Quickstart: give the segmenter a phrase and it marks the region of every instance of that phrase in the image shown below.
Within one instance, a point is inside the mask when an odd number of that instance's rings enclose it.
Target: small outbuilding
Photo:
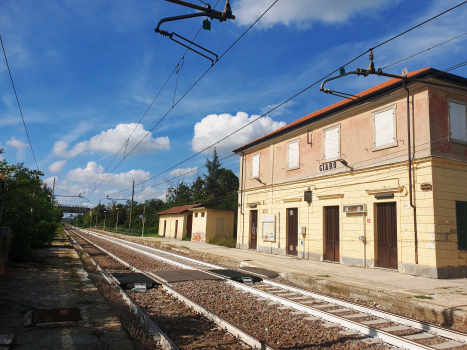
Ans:
[[[158,213],[160,215],[159,226],[159,234],[167,238],[172,238],[180,240],[184,237],[191,237],[192,235],[193,217],[192,212],[188,210],[200,206],[200,204],[192,204],[194,205],[189,205],[174,207]]]
[[[189,209],[192,214],[192,241],[209,243],[209,239],[213,238],[217,236],[220,239],[228,237],[233,238],[234,236],[234,211],[230,210],[212,209],[197,206]]]

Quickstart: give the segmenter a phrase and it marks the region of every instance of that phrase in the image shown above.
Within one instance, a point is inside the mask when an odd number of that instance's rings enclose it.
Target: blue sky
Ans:
[[[127,150],[131,150],[172,106],[176,84],[175,102],[210,67],[210,61],[193,53],[187,54],[177,79],[175,73],[138,127],[137,124],[184,53],[184,48],[153,31],[161,18],[194,12],[163,0],[118,1],[0,1],[0,30],[39,167],[49,185],[56,179],[56,194],[89,194],[99,176],[109,166],[108,171],[100,177],[99,184],[124,157],[123,151],[109,164],[134,129]],[[272,10],[227,53],[194,88],[89,197],[92,206],[111,193],[131,187],[132,181],[141,182],[175,165],[245,124],[255,115],[260,115],[367,49],[461,2],[448,0],[437,1],[423,0],[279,0]],[[374,51],[376,67],[381,67],[464,33],[467,9],[465,5]],[[320,94],[318,85],[276,111],[218,145],[220,157],[231,155],[234,148],[318,109],[338,101],[337,97]],[[4,158],[11,163],[24,162],[28,167],[35,168],[3,57],[0,64],[0,147],[5,148]],[[195,42],[221,55],[274,0],[231,0],[236,21],[212,22],[212,31],[202,31]],[[388,68],[388,72],[399,74],[405,66],[411,71],[426,67],[445,69],[466,60],[466,35],[447,44]],[[152,185],[194,169],[184,180],[189,181],[212,153],[212,149],[152,180],[137,188],[136,200],[163,197],[169,183],[148,189]],[[192,39],[202,25],[202,17],[164,24],[162,28]],[[384,81],[380,76],[362,79],[350,78],[339,82],[341,91],[356,93]],[[224,165],[239,174],[239,159],[235,156],[225,160]],[[368,67],[368,59],[366,55],[347,68]],[[62,197],[58,201],[71,204],[83,201]],[[466,77],[466,67],[451,72]],[[130,191],[117,194],[118,198],[131,196]],[[217,8],[221,10],[225,3],[221,0]]]

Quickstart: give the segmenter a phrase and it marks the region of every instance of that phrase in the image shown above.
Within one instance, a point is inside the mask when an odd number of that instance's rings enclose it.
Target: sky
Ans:
[[[167,188],[178,181],[190,182],[196,174],[203,174],[206,161],[216,147],[224,167],[240,173],[239,156],[232,154],[233,149],[328,105],[338,102],[340,98],[319,92],[319,84],[221,142],[224,137],[255,119],[365,51],[417,24],[462,2],[456,0],[281,0],[230,49],[226,51],[274,1],[270,0],[230,0],[235,19],[222,22],[213,19],[211,31],[201,30],[195,42],[222,57],[210,70],[211,61],[192,52],[185,53],[184,47],[153,31],[162,18],[192,13],[196,11],[161,0],[142,0],[16,1],[0,1],[0,32],[39,169],[45,173],[43,179],[51,188],[55,179],[55,194],[59,196],[77,196],[81,193],[87,200],[74,197],[56,197],[60,203],[90,205],[109,202],[106,198],[130,199],[132,182],[136,182],[135,199],[165,198]],[[464,33],[467,10],[466,4],[374,50],[376,68],[383,67]],[[0,62],[0,148],[4,149],[2,157],[12,164],[21,163],[32,169],[36,169],[4,58]],[[466,60],[467,48],[465,35],[443,45],[387,68],[385,72],[399,74],[404,67],[411,71],[427,67],[446,69]],[[161,28],[192,40],[201,28],[203,17],[163,23]],[[351,77],[339,81],[339,91],[357,93],[385,81],[382,77]],[[368,67],[368,54],[345,68]],[[466,67],[450,72],[467,78]],[[219,0],[216,9],[223,11],[224,0]]]

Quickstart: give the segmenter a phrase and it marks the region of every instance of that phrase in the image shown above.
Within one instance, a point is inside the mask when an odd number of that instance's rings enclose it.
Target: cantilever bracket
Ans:
[[[212,61],[212,66],[218,59],[218,55],[187,39],[179,35],[174,32],[170,33],[166,30],[160,29],[161,24],[167,22],[174,21],[191,18],[200,17],[208,17],[212,19],[217,19],[221,22],[226,21],[228,18],[233,20],[236,18],[232,14],[231,8],[230,7],[229,0],[226,0],[226,5],[223,12],[213,10],[209,4],[204,8],[200,6],[180,0],[165,0],[167,1],[191,8],[196,9],[202,11],[197,13],[185,15],[164,18],[160,20],[155,30],[155,32],[168,37],[173,41],[202,56]],[[215,61],[201,52],[191,48],[192,45],[198,47],[203,51],[208,53],[216,57]],[[172,38],[175,36],[181,39],[190,44],[189,46],[178,41]]]

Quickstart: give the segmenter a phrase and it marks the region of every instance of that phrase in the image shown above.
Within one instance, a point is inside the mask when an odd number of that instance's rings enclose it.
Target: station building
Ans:
[[[256,140],[233,150],[241,156],[240,168],[241,180],[238,200],[237,249],[252,249],[266,253],[297,256],[306,259],[334,262],[350,266],[395,269],[402,273],[439,278],[467,277],[467,79],[430,68],[409,73],[408,77],[418,79],[407,85],[408,93],[400,79],[392,79],[356,95],[358,99],[346,99],[310,114]]]
[[[188,210],[200,206],[200,204],[194,204],[192,205],[187,205],[183,206],[173,207],[164,211],[157,213],[160,217],[159,224],[159,234],[167,238],[171,238],[180,240],[184,237],[191,237],[192,233],[193,221],[192,212]]]

